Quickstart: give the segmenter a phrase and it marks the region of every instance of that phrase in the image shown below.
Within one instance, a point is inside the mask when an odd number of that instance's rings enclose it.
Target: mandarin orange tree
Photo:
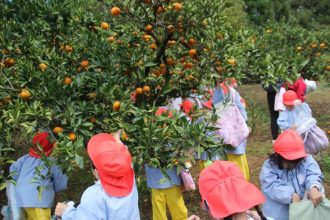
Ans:
[[[50,132],[57,143],[54,154],[63,168],[69,173],[76,167],[83,168],[85,155],[84,142],[97,132],[112,132],[120,129],[124,131],[123,136],[133,154],[136,167],[141,168],[145,162],[164,169],[178,163],[182,165],[187,160],[192,159],[193,148],[199,151],[215,149],[217,145],[212,138],[205,135],[206,131],[214,129],[209,124],[192,124],[188,119],[174,112],[171,118],[164,116],[155,116],[156,108],[167,104],[170,98],[189,96],[193,92],[202,92],[205,87],[212,84],[217,74],[212,74],[215,67],[210,47],[222,22],[222,3],[202,0],[190,1],[97,1],[91,0],[73,1],[18,1],[1,3],[2,20],[1,25],[1,141],[2,167],[13,159],[17,158],[18,153],[9,153],[14,150],[21,154],[27,152],[32,134],[41,130]],[[199,113],[195,111],[196,119]]]

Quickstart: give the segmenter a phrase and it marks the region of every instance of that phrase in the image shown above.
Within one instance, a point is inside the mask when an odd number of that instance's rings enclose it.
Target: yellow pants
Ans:
[[[51,209],[49,208],[24,208],[25,211],[27,215],[27,220],[50,220],[51,218]]]
[[[227,157],[228,161],[230,161],[234,163],[239,167],[243,174],[246,180],[249,181],[250,176],[249,173],[249,168],[248,163],[246,158],[246,154],[238,155],[227,153]]]
[[[168,207],[172,218],[172,220],[187,220],[188,216],[188,212],[183,199],[181,188],[179,186],[175,186],[170,188],[164,189],[153,189],[151,190],[152,198],[152,206],[153,220],[167,220],[166,210],[166,206]]]

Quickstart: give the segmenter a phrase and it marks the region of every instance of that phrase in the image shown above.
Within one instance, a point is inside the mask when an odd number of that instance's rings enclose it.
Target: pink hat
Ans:
[[[284,158],[288,160],[295,160],[301,158],[303,158],[307,156],[307,154],[304,148],[304,144],[303,141],[300,136],[297,132],[291,129],[288,129],[279,135],[274,144],[274,151],[280,155]]]
[[[132,158],[127,148],[123,144],[115,142],[113,136],[105,133],[101,133],[92,137],[88,143],[87,150],[89,155],[95,166],[98,171],[101,183],[104,189],[108,195],[116,197],[122,197],[126,196],[130,194],[132,190],[134,182],[134,172],[132,168]]]
[[[202,171],[199,178],[199,188],[203,203],[205,200],[209,207],[211,215],[215,218],[223,218],[235,213],[245,212],[247,210],[255,206],[264,202],[265,198],[258,188],[254,185],[246,181],[240,169],[234,163],[227,161],[215,161],[214,163]]]
[[[291,90],[286,91],[283,95],[283,103],[286,105],[294,105],[296,100],[298,99],[297,96],[296,92]]]

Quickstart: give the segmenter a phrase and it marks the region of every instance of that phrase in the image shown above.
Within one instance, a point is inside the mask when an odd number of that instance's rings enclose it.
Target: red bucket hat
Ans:
[[[247,210],[255,206],[264,202],[265,198],[258,188],[245,180],[241,171],[234,163],[227,161],[215,161],[214,163],[202,171],[199,178],[199,188],[202,199],[202,202],[206,201],[209,207],[211,215],[215,218],[223,218],[235,213],[245,212]]]
[[[122,197],[126,196],[130,194],[132,190],[134,182],[134,172],[132,168],[132,158],[126,146],[120,143],[115,142],[113,136],[109,134],[101,133],[92,137],[88,143],[87,150],[89,155],[95,166],[98,171],[101,183],[104,189],[108,195],[116,197]]]
[[[190,101],[189,100],[185,100],[180,106],[182,107],[185,114],[188,115],[189,115],[189,114],[193,109],[194,104]]]
[[[298,99],[297,96],[296,92],[291,90],[286,91],[283,95],[283,103],[286,105],[294,105],[296,100]]]
[[[300,136],[297,132],[291,129],[288,129],[279,135],[274,144],[274,151],[280,155],[284,158],[288,160],[294,160],[308,156],[304,148],[304,144],[303,141]]]
[[[32,140],[32,146],[29,150],[29,155],[36,158],[40,158],[42,154],[42,152],[47,156],[50,156],[54,147],[54,143],[50,142],[49,137],[50,139],[49,133],[45,132],[42,132],[35,135]],[[41,153],[40,151],[40,146],[42,149],[42,151]]]

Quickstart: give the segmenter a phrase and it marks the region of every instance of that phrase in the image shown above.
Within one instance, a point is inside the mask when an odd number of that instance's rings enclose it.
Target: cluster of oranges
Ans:
[[[64,132],[64,129],[62,127],[58,126],[57,126],[53,128],[53,133],[57,135],[58,135]],[[70,132],[68,135],[68,139],[71,141],[75,141],[77,138],[76,134],[74,132]]]

